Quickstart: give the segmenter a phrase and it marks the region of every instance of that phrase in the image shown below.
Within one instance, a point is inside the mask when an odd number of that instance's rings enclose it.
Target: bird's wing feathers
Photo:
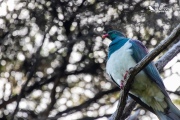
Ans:
[[[152,107],[147,105],[147,104],[144,103],[141,99],[130,93],[128,95],[133,99],[139,104],[150,111],[154,113],[154,111]],[[111,78],[114,83],[120,88],[120,87],[115,81],[111,75],[110,76]]]
[[[149,78],[151,78],[152,81],[156,83],[164,94],[165,95],[168,97],[166,90],[165,92],[165,87],[163,83],[161,77],[160,79],[159,73],[154,64],[152,63],[154,62],[151,62],[143,69]],[[132,45],[131,49],[133,49],[133,52],[132,56],[135,60],[137,63],[141,61],[148,53],[146,48],[140,41],[136,40],[129,40],[129,41]]]
[[[134,95],[130,93],[128,95],[133,99],[139,104],[150,111],[154,113],[155,112],[151,106],[149,106],[142,101],[141,99]]]

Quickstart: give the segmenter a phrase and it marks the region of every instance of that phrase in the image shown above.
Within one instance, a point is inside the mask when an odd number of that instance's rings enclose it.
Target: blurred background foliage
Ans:
[[[151,50],[162,40],[164,39],[179,22],[180,18],[180,8],[176,0],[158,0],[156,1],[144,0],[59,0],[0,0],[0,89],[0,117],[4,120],[11,117],[17,104],[16,100],[20,97],[19,109],[15,115],[15,119],[50,119],[71,120],[80,119],[85,120],[98,119],[106,120],[115,110],[117,105],[117,101],[119,97],[119,90],[115,85],[107,80],[110,80],[105,71],[105,66],[107,55],[107,49],[110,42],[108,39],[102,40],[101,35],[106,32],[113,29],[119,30],[123,32],[130,38],[141,40],[146,47]],[[174,68],[180,68],[180,55],[177,55],[171,64],[168,65],[162,74],[163,79],[175,75],[177,79],[180,78],[180,70]],[[142,109],[138,118],[150,120],[156,117]],[[173,97],[178,104],[179,102],[179,97]],[[150,11],[149,6],[153,7],[156,11]]]

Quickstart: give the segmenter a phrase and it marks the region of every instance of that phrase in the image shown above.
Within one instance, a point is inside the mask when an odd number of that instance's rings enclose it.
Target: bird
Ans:
[[[173,104],[167,92],[161,77],[158,71],[153,62],[151,62],[134,77],[134,81],[131,87],[129,92],[129,96],[142,106],[153,113],[161,120],[180,120],[180,112],[178,108]],[[113,30],[108,32],[102,36],[103,39],[107,38],[111,40],[112,41],[109,46],[108,51],[106,66],[106,71],[111,78],[114,83],[121,89],[123,89],[124,85],[124,81],[126,78],[128,74],[129,69],[133,67],[145,57],[148,53],[148,52],[147,48],[143,45],[141,41],[128,38],[121,32],[116,30]]]

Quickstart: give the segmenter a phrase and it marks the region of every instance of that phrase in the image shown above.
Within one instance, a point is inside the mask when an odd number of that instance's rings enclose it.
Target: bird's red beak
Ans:
[[[103,34],[105,35],[102,35],[103,40],[104,39],[108,37],[110,35],[106,34]]]

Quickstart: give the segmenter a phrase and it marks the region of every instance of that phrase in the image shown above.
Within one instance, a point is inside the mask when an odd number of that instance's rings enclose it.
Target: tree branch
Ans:
[[[37,50],[36,54],[34,58],[34,61],[31,62],[33,62],[33,66],[29,72],[28,77],[26,81],[22,87],[22,88],[18,96],[17,97],[17,104],[13,113],[11,117],[11,120],[14,120],[14,117],[18,111],[19,105],[20,102],[22,97],[24,96],[25,90],[27,86],[34,74],[38,66],[39,61],[40,57],[40,52],[45,40],[46,36],[46,35],[49,31],[51,27],[49,27],[45,33],[43,37],[41,45]]]
[[[168,91],[166,92],[172,93],[176,95],[179,95],[180,97],[180,91],[177,91],[177,90],[173,92],[173,91],[166,90]]]
[[[157,47],[140,61],[135,67],[130,69],[129,72],[129,74],[126,80],[124,81],[128,81],[125,83],[129,83],[125,85],[121,98],[119,101],[120,104],[119,104],[116,117],[115,116],[115,120],[119,120],[119,118],[122,119],[121,116],[122,118],[123,111],[126,104],[126,99],[131,86],[133,82],[134,76],[139,72],[148,64],[159,54],[169,45],[180,35],[180,23],[171,33],[168,37],[163,40]]]
[[[180,51],[180,41],[177,42],[177,43],[172,46],[173,47],[169,49],[171,50],[169,50],[164,54],[166,55],[164,55],[160,58],[156,64],[157,69],[160,71],[162,71],[162,70],[167,63],[174,58],[174,56],[178,54]]]
[[[58,118],[62,116],[64,115],[62,114],[70,114],[76,111],[82,110],[84,108],[88,106],[92,103],[103,97],[105,95],[115,92],[117,92],[119,89],[120,88],[116,87],[110,90],[104,91],[103,91],[99,93],[98,93],[92,98],[91,98],[88,100],[77,106],[71,107],[65,110],[58,113],[57,113],[55,117],[49,118],[50,119]]]
[[[125,108],[124,109],[123,116],[122,114],[122,119],[124,119],[124,120],[130,115],[132,110],[133,110],[136,105],[136,103],[133,99],[129,97],[128,100],[128,101]],[[109,120],[114,120],[117,115],[118,111],[117,109],[108,119]],[[122,94],[122,91],[121,92]]]
[[[56,94],[56,92],[57,94],[56,89],[60,82],[59,79],[57,79],[54,81],[54,85],[51,91],[50,97],[50,101],[51,101],[45,110],[40,113],[41,119],[47,119],[47,117],[48,117],[50,112],[53,108],[57,100]]]

